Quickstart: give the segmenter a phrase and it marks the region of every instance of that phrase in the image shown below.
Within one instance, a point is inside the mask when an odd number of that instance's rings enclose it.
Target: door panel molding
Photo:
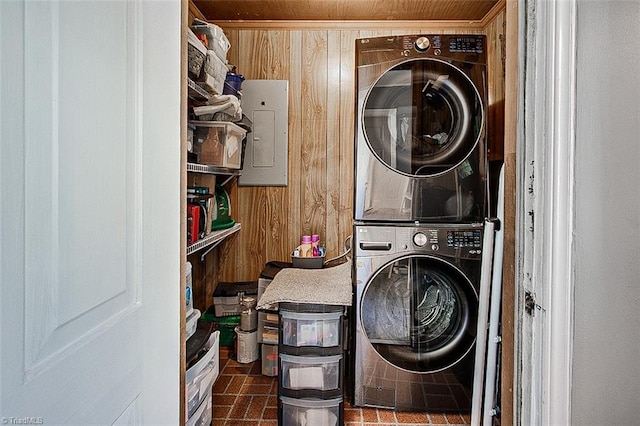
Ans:
[[[142,194],[141,135],[136,124],[140,119],[141,66],[139,62],[136,34],[141,25],[138,9],[133,1],[113,4],[49,2],[45,5],[26,2],[25,11],[39,31],[25,30],[25,82],[27,121],[25,128],[25,249],[25,264],[37,266],[25,269],[25,377],[27,381],[116,325],[138,307],[139,298],[141,251],[140,247],[142,220],[139,214]],[[79,34],[91,34],[84,40],[77,40]],[[99,31],[103,28],[122,29],[122,31]]]

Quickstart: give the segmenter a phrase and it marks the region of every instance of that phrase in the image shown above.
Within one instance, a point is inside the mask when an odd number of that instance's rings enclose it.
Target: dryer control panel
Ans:
[[[483,45],[484,43],[484,38],[481,36],[470,36],[466,37],[451,37],[449,40],[449,52],[474,53],[482,53],[484,49]]]

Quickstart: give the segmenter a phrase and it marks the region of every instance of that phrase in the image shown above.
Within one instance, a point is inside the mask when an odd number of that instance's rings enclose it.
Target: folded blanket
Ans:
[[[277,273],[260,298],[257,304],[257,309],[268,308],[272,305],[281,302],[337,305],[352,306],[351,260],[347,262],[337,266],[319,269],[306,269],[290,268],[284,269]]]

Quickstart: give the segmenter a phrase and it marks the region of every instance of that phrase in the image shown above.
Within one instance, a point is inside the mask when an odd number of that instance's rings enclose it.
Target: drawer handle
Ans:
[[[380,251],[387,251],[391,250],[392,246],[393,245],[389,242],[360,242],[359,246],[361,250]]]

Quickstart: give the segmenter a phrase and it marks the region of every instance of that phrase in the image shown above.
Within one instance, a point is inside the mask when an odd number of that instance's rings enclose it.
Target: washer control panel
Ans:
[[[483,231],[481,224],[470,224],[466,226],[459,225],[393,226],[380,226],[374,225],[356,226],[354,238],[356,255],[370,257],[396,255],[404,253],[437,253],[442,256],[461,257],[468,257],[475,258],[482,253]]]
[[[482,233],[481,229],[466,228],[455,228],[451,229],[443,228],[404,228],[398,227],[396,237],[398,242],[397,246],[401,251],[413,249],[428,252],[467,253],[471,255],[478,255],[482,253]]]
[[[473,248],[481,248],[482,244],[482,238],[480,230],[448,230],[447,233],[447,246],[454,248],[468,247]]]

